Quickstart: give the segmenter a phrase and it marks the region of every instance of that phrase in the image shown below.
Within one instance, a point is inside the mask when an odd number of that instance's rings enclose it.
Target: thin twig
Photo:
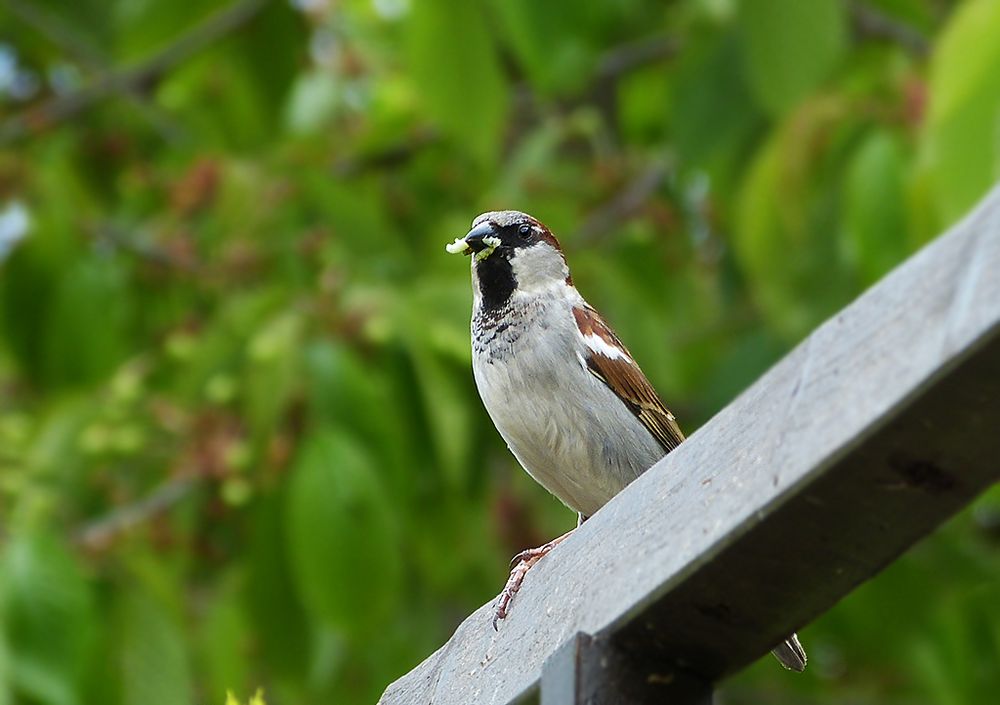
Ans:
[[[37,31],[68,54],[72,55],[79,61],[95,68],[105,67],[106,59],[102,54],[88,43],[83,41],[63,23],[56,20],[49,14],[33,3],[22,0],[5,0],[5,4],[12,14]]]
[[[612,135],[618,135],[618,82],[624,76],[633,72],[673,58],[680,49],[681,43],[674,37],[661,35],[657,35],[618,46],[606,52],[599,58],[594,76],[589,89],[577,100],[570,102],[573,107],[582,104],[591,104],[599,110]]]
[[[604,80],[613,79],[641,68],[673,58],[679,51],[682,43],[676,38],[671,36],[657,35],[616,47],[603,54],[598,61],[596,74],[598,80]]]
[[[586,243],[598,240],[606,233],[614,231],[641,209],[651,195],[664,183],[671,170],[663,163],[657,163],[648,167],[627,183],[623,188],[608,201],[589,215],[577,232],[578,241]]]
[[[115,509],[106,515],[84,525],[74,532],[73,541],[84,549],[98,550],[107,546],[118,536],[132,528],[141,524],[166,511],[188,495],[199,483],[194,478],[167,480],[149,494],[135,502]]]
[[[340,159],[333,166],[333,173],[337,176],[343,178],[355,176],[370,171],[391,170],[403,166],[424,149],[441,141],[439,135],[434,129],[422,129],[411,135],[404,141],[384,147],[380,149]]]
[[[6,0],[7,5],[13,14],[78,62],[96,74],[96,80],[106,79],[113,67],[107,57],[78,36],[62,22],[32,4],[19,0]],[[146,119],[165,141],[176,142],[183,134],[177,124],[169,118],[166,112],[136,87],[130,87],[122,94]]]
[[[263,7],[267,0],[242,0],[212,15],[206,20],[148,59],[131,68],[108,72],[77,92],[52,98],[11,118],[0,126],[0,144],[8,143],[31,133],[65,121],[88,109],[107,97],[145,89],[154,84],[170,69],[252,19]]]
[[[932,45],[927,37],[913,27],[866,3],[855,0],[849,0],[848,7],[856,32],[861,36],[887,40],[899,45],[914,54],[922,57],[929,54]]]
[[[187,262],[161,247],[151,244],[142,242],[132,237],[123,229],[108,223],[103,223],[86,229],[92,235],[94,243],[108,249],[125,253],[141,261],[168,269],[191,273],[197,273],[200,268],[196,262]]]

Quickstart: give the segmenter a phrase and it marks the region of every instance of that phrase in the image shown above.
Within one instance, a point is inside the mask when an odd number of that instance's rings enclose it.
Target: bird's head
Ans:
[[[470,232],[445,247],[449,253],[471,255],[474,283],[485,304],[503,305],[515,291],[528,294],[555,286],[572,285],[568,267],[559,243],[546,226],[530,215],[517,211],[498,211],[484,213],[474,219]]]

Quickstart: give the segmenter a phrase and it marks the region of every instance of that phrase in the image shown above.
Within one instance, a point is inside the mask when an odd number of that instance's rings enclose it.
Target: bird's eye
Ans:
[[[532,227],[528,224],[523,224],[519,226],[518,231],[519,236],[523,239],[527,239],[531,236],[532,232]]]

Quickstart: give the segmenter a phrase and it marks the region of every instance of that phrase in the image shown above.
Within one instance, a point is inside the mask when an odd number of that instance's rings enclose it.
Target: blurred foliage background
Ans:
[[[513,0],[5,0],[0,17],[0,705],[215,703],[264,687],[269,703],[372,703],[386,685],[442,644],[463,617],[498,593],[512,553],[565,531],[576,518],[519,471],[482,409],[470,375],[468,263],[442,251],[483,210],[514,207],[538,215],[563,239],[580,290],[609,316],[688,433],[705,421],[811,329],[972,207],[1000,172],[1000,2],[929,0],[609,0],[601,2]],[[1000,500],[994,491],[803,632],[812,663],[803,677],[782,672],[769,656],[724,686],[721,703],[988,703],[1000,690]]]

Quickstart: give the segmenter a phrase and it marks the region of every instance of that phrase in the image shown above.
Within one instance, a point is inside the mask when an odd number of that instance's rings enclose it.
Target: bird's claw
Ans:
[[[519,590],[528,571],[545,554],[541,553],[524,559],[515,558],[517,562],[512,569],[504,587],[498,596],[494,617],[492,622],[494,630],[498,631],[498,622],[508,615],[511,602]]]
[[[550,542],[539,547],[527,549],[520,552],[513,557],[510,562],[512,569],[519,563],[527,561],[533,558],[540,558],[553,549],[557,542]]]
[[[536,563],[570,535],[571,531],[543,545],[536,548],[527,549],[514,556],[511,562],[512,569],[504,587],[498,596],[495,613],[492,622],[494,629],[498,631],[498,622],[508,615],[511,602],[519,590],[527,573]]]

